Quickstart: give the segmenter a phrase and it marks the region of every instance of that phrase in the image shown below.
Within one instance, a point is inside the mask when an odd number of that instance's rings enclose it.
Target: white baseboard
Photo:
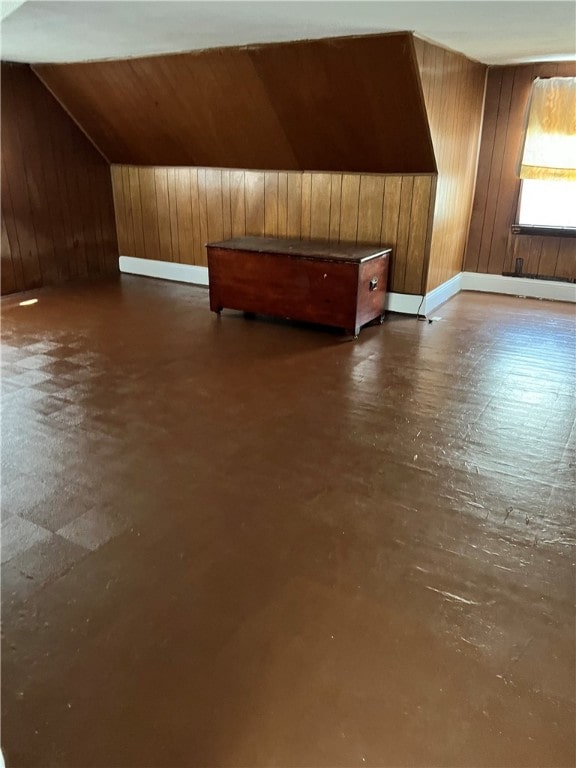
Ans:
[[[422,308],[424,304],[422,295],[404,294],[389,292],[386,295],[385,307],[388,311],[411,315],[415,315],[422,312]]]
[[[208,271],[207,267],[124,256],[119,256],[119,267],[121,272],[131,274],[168,280],[195,284],[203,286],[209,286]],[[423,298],[421,295],[413,295],[394,293],[388,293],[386,299],[386,309],[393,312],[412,314],[416,314]]]
[[[576,303],[576,284],[572,283],[524,278],[481,273],[461,272],[461,291],[473,291],[486,292],[534,298]]]
[[[467,272],[461,272],[431,291],[426,296],[388,292],[386,298],[386,307],[388,311],[412,315],[420,314],[427,315],[460,291],[478,291],[561,301],[576,303],[576,284]],[[209,284],[208,271],[207,267],[124,256],[120,256],[119,261],[120,272],[205,286]]]
[[[121,272],[131,274],[157,278],[206,286],[208,285],[208,267],[132,257],[128,256],[119,256],[119,267]]]
[[[447,281],[438,286],[426,295],[424,305],[420,314],[428,315],[438,307],[447,301],[462,290],[461,281],[462,273],[458,273]]]

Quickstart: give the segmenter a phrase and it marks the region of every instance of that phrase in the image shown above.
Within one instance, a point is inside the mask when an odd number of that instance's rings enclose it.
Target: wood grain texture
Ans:
[[[2,107],[1,118],[2,140],[2,294],[11,293],[57,283],[74,277],[102,275],[118,271],[118,252],[109,166],[28,66],[2,63]],[[128,224],[124,219],[121,224],[126,232]]]
[[[533,80],[537,77],[576,76],[576,62],[555,62],[524,65],[491,67],[488,75],[485,112],[480,149],[478,172],[464,267],[468,271],[495,274],[514,271],[516,257],[524,260],[523,273],[571,279],[576,278],[576,239],[512,234],[510,227],[516,220],[520,185],[517,170],[522,148],[525,112]]]
[[[367,243],[392,246],[390,291],[419,294],[424,288],[435,184],[435,174],[381,176],[377,175],[282,172],[231,171],[209,168],[145,168],[114,165],[112,169],[120,253],[141,258],[153,258],[160,243],[160,260],[206,265],[206,242],[247,235],[296,238],[302,240],[321,239],[333,242]],[[152,216],[147,213],[154,178],[157,210]],[[170,222],[171,238],[162,234]],[[134,182],[127,187],[126,178]]]
[[[211,50],[138,59],[59,65],[35,65],[35,71],[112,163],[143,165],[344,172],[425,173],[436,169],[410,33],[396,33]]]
[[[430,291],[462,270],[471,213],[477,164],[477,157],[482,120],[486,67],[463,56],[426,42],[418,38],[413,38],[421,79],[422,87],[438,169],[438,174],[426,285],[426,290]]]
[[[210,244],[207,248],[210,279],[210,309],[218,313],[227,308],[344,328],[351,334],[358,335],[361,326],[374,319],[382,319],[384,315],[389,255],[388,249],[378,254],[379,247],[362,249],[364,253],[354,254],[354,247],[329,244],[325,247],[310,246],[309,242],[291,239],[237,238],[225,243]]]

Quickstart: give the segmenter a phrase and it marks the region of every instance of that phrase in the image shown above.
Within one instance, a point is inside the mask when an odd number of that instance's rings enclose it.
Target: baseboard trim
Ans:
[[[461,283],[461,277],[462,273],[458,273],[447,281],[438,286],[426,295],[424,305],[420,313],[427,315],[443,304],[462,290]]]
[[[175,281],[195,284],[204,286],[208,285],[208,267],[155,260],[144,259],[135,257],[125,256],[119,256],[119,267],[121,272],[124,273]]]
[[[576,303],[576,285],[572,283],[524,278],[481,273],[463,272],[459,274],[461,279],[461,290],[495,293],[516,296]]]
[[[387,311],[404,314],[415,315],[422,312],[423,302],[424,297],[422,295],[404,294],[389,292],[386,295],[385,307]]]
[[[386,309],[391,312],[413,315],[427,315],[461,291],[477,291],[576,303],[576,284],[467,272],[461,272],[425,295],[389,292],[386,297]],[[119,256],[119,270],[124,273],[194,284],[208,287],[209,280],[207,267],[124,256]]]
[[[127,256],[119,256],[119,268],[122,273],[144,276],[205,286],[209,285],[208,271],[207,267],[140,258]],[[424,297],[420,295],[413,295],[394,293],[388,293],[386,299],[386,310],[394,312],[416,315]]]

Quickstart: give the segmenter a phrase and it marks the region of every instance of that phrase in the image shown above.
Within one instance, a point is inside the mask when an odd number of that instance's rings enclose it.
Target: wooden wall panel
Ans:
[[[42,84],[28,66],[2,63],[1,75],[2,97],[1,127],[2,133],[2,294],[35,288],[80,276],[92,276],[118,272],[118,254],[110,173],[107,163]]]
[[[517,172],[522,147],[525,112],[533,80],[537,77],[576,76],[576,62],[556,62],[490,68],[488,76],[485,112],[480,150],[478,173],[464,267],[468,271],[495,274],[514,271],[515,259],[519,257],[524,259],[523,273],[572,279],[576,279],[576,238],[536,237],[528,235],[516,235],[511,232],[511,226],[516,220],[520,183]]]
[[[211,50],[138,59],[58,65],[35,65],[35,71],[111,162],[136,165],[175,166],[343,172],[408,173],[435,172],[436,166],[410,33],[396,33]]]
[[[431,290],[461,271],[463,262],[472,206],[484,99],[486,67],[467,58],[414,37],[414,43],[421,76],[421,81],[438,169],[438,175],[433,227],[428,266],[427,291]]]
[[[426,251],[429,240],[436,178],[434,174],[393,176],[284,172],[228,171],[224,169],[186,168],[146,168],[115,165],[112,169],[120,252],[124,255],[146,258],[158,258],[162,260],[206,266],[205,243],[232,236],[287,236],[302,239],[329,239],[334,242],[362,242],[390,245],[393,249],[390,289],[397,292],[419,294],[423,291],[426,275]],[[151,215],[148,207],[154,198],[158,210]],[[155,198],[150,193],[155,182]]]

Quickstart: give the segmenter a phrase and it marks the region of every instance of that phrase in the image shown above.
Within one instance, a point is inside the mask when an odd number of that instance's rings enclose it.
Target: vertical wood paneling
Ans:
[[[165,261],[165,254],[172,254],[172,233],[170,209],[168,193],[168,176],[167,169],[163,168],[158,168],[154,170],[154,177],[156,197],[159,238],[159,258]]]
[[[329,240],[330,236],[331,179],[330,174],[313,174],[311,181],[310,224],[310,235],[311,239]]]
[[[342,176],[341,193],[340,218],[340,242],[356,242],[358,229],[358,214],[360,183],[360,176],[355,175],[346,174]]]
[[[181,189],[182,199],[181,204],[182,218],[179,214],[179,221],[181,225],[181,259],[182,263],[203,265],[207,263],[204,245],[208,240],[208,222],[206,180],[206,169],[193,169],[187,174],[185,169],[178,169],[181,182]]]
[[[284,172],[280,172],[278,175],[278,237],[287,237],[288,225],[288,174]]]
[[[498,202],[500,190],[501,176],[490,175],[488,182],[488,195],[486,201],[486,218],[493,221],[498,213],[503,214],[498,208]],[[506,146],[506,125],[501,122],[497,122],[492,151],[492,162],[501,168],[505,158]],[[512,91],[514,80],[514,68],[506,68],[503,73],[500,94],[500,104],[508,113],[512,96]],[[494,229],[489,236],[485,236],[479,255],[479,265],[480,271],[487,271],[490,260],[494,235]]]
[[[246,235],[263,236],[265,231],[265,196],[264,173],[253,171],[245,171],[245,198],[246,220]]]
[[[397,235],[396,245],[392,262],[392,284],[405,286],[406,282],[406,272],[410,232],[412,216],[412,202],[414,178],[406,176],[402,177],[400,199],[400,204]]]
[[[400,201],[402,186],[402,176],[390,176],[385,178],[385,185],[381,239],[381,243],[397,243],[400,214]]]
[[[130,194],[130,177],[129,168],[123,165],[122,170],[122,198],[127,207],[125,219],[126,227],[126,238],[127,236],[126,246],[127,250],[121,251],[122,255],[134,254],[136,249],[134,224]]]
[[[206,208],[207,229],[206,240],[201,243],[202,250],[207,242],[215,242],[223,240],[224,236],[224,213],[222,179],[222,171],[218,169],[205,169]]]
[[[12,293],[18,291],[18,287],[13,263],[10,245],[6,229],[4,218],[2,218],[1,225],[1,242],[0,246],[1,264],[0,264],[3,289],[4,293]]]
[[[556,275],[556,270],[558,258],[560,242],[560,238],[543,237],[542,248],[540,259],[540,263],[538,267],[537,273],[544,275]]]
[[[358,205],[358,221],[357,238],[358,242],[379,243],[381,239],[383,212],[383,205],[385,178],[381,176],[361,176],[360,183]]]
[[[222,197],[222,223],[223,239],[228,239],[232,236],[231,213],[230,177],[230,171],[226,170],[221,170],[221,181],[222,185],[221,189]]]
[[[473,199],[477,153],[481,128],[486,67],[460,55],[418,39],[414,39],[416,53],[438,171],[435,199],[434,221],[428,262],[422,275],[428,292],[461,271],[464,257]],[[414,263],[406,265],[412,275],[417,249],[412,250]]]
[[[287,210],[287,229],[286,233],[287,237],[296,238],[301,238],[302,201],[302,174],[288,173],[288,187]]]
[[[330,223],[329,240],[332,242],[340,242],[340,233],[342,181],[342,176],[339,174],[334,174],[331,178],[330,216]]]
[[[274,237],[278,237],[278,186],[279,184],[278,173],[270,172],[265,173],[265,221],[264,226],[266,236]]]
[[[125,203],[124,198],[123,180],[122,179],[124,167],[117,166],[111,168],[112,184],[113,189],[114,205],[116,213],[116,223],[119,254],[126,254],[130,252],[127,229],[128,208]]]
[[[142,212],[139,175],[138,168],[134,167],[129,167],[129,198],[132,214],[135,256],[139,258],[146,258],[146,252],[144,244],[144,233]]]
[[[156,260],[160,260],[160,246],[159,237],[158,214],[154,171],[150,172],[146,169],[138,169],[138,182],[139,186],[144,248],[147,258]]]
[[[560,242],[559,247],[555,273],[555,277],[574,279],[576,276],[576,240],[573,238],[560,238]]]
[[[158,244],[161,260],[206,265],[205,243],[231,236],[256,235],[330,240],[334,242],[363,242],[388,245],[393,248],[391,290],[417,294],[421,292],[425,273],[427,241],[429,234],[435,177],[431,175],[415,176],[394,176],[284,172],[233,171],[198,168],[138,168],[114,166],[112,170],[117,219],[123,249],[131,244],[135,250],[124,255],[145,254],[152,259]],[[158,211],[149,217],[148,203],[141,205],[141,199],[147,199],[153,180]],[[129,234],[131,220],[144,241],[143,245]],[[126,184],[127,180],[142,182],[142,191]],[[143,220],[148,216],[156,225],[152,226]]]
[[[170,220],[171,242],[171,248],[172,260],[176,262],[180,262],[180,253],[179,232],[177,206],[177,192],[176,169],[172,168],[166,168],[167,182],[167,202]]]
[[[231,220],[233,237],[245,236],[246,232],[245,195],[245,179],[243,171],[230,171]]]
[[[1,114],[2,146],[2,293],[10,293],[56,283],[77,276],[95,276],[118,271],[118,252],[109,166],[34,74],[28,66],[2,63],[2,109]],[[122,221],[122,235],[126,240],[126,222]],[[117,207],[122,208],[123,193]]]
[[[576,64],[572,62],[559,62],[489,68],[485,110],[479,158],[479,167],[464,266],[469,271],[497,274],[514,270],[515,258],[524,259],[523,272],[551,277],[576,279],[576,246],[573,239],[512,234],[510,228],[516,220],[520,183],[517,173],[523,138],[525,112],[533,80],[537,77],[576,76]]]
[[[425,281],[426,251],[429,217],[429,205],[432,183],[432,176],[426,177],[414,177],[413,184],[409,223],[409,235],[406,256],[406,266],[404,274],[404,289],[409,293],[419,293],[425,291]]]
[[[311,213],[312,191],[312,173],[302,173],[301,200],[301,238],[306,240],[311,238],[311,232],[312,220]]]

